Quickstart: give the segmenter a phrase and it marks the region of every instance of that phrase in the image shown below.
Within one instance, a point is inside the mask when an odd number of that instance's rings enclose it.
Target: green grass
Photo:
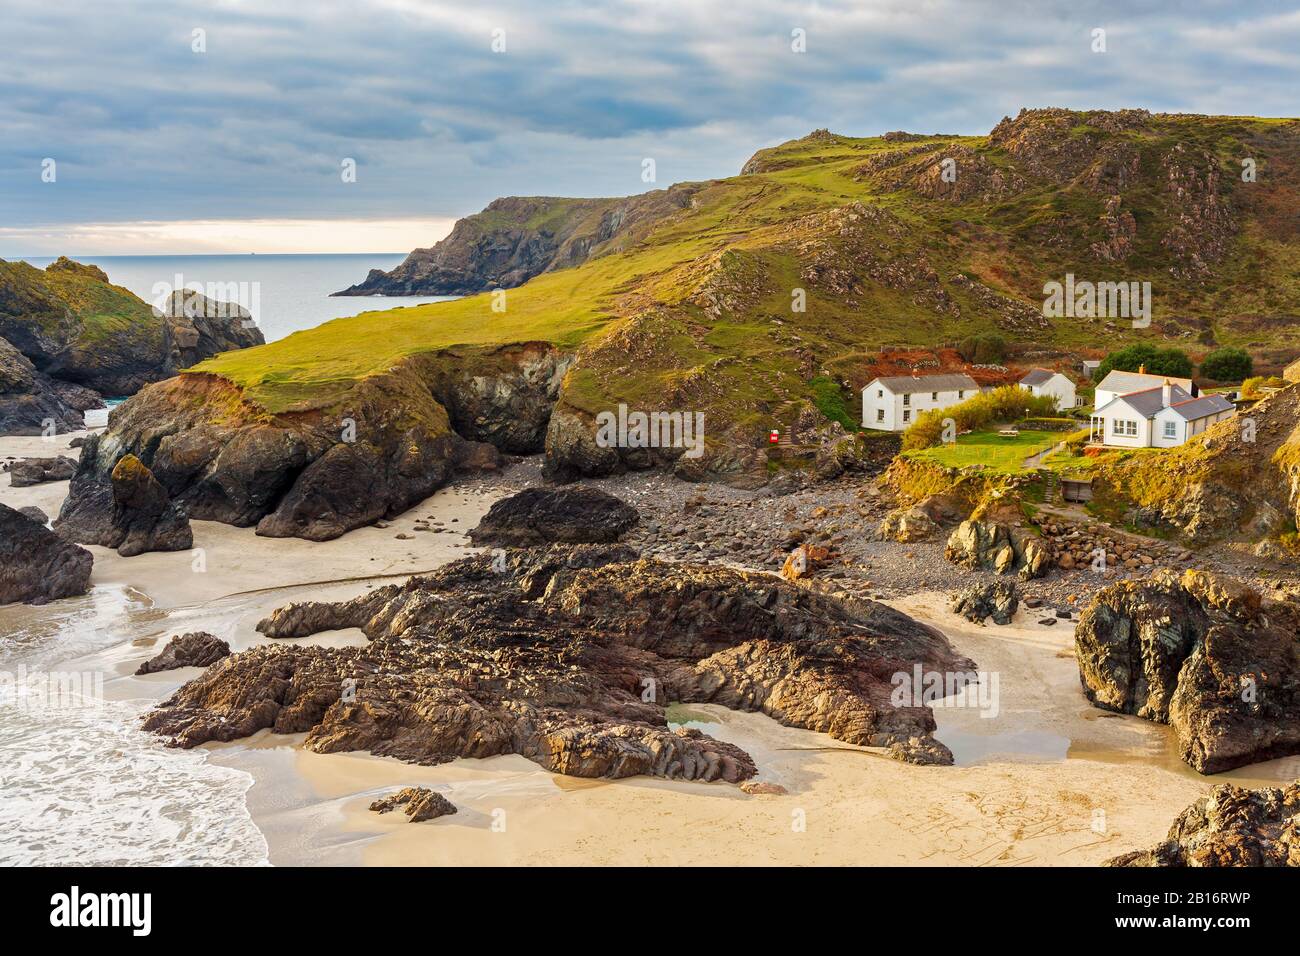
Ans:
[[[949,468],[961,468],[978,465],[997,472],[1022,472],[1025,459],[1054,445],[1065,437],[1059,432],[1023,430],[1016,437],[1003,437],[995,430],[974,432],[958,437],[956,442],[925,449],[905,452],[905,456],[915,460],[933,462]]]

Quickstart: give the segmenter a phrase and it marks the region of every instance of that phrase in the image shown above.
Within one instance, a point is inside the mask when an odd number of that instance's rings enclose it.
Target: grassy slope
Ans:
[[[1161,283],[1169,261],[1159,242],[1163,227],[1157,155],[1177,141],[1207,146],[1220,158],[1225,178],[1236,174],[1242,149],[1254,154],[1279,122],[1255,119],[1156,117],[1156,135],[1144,137],[1141,183],[1125,193],[1125,206],[1138,218],[1138,247],[1129,263],[1102,270],[1086,251],[1099,237],[1103,197],[1073,185],[1063,186],[1030,177],[1028,190],[999,200],[954,202],[927,199],[883,177],[857,174],[865,160],[892,150],[915,149],[918,142],[891,143],[879,138],[807,137],[758,154],[762,171],[705,184],[689,209],[663,220],[631,247],[567,270],[546,273],[507,294],[507,312],[492,312],[490,295],[344,318],[257,349],[222,355],[199,366],[247,388],[249,396],[271,412],[333,404],[360,378],[387,369],[408,355],[459,345],[486,345],[536,339],[588,350],[566,387],[566,401],[592,411],[615,398],[663,408],[669,399],[693,402],[743,426],[772,423],[788,404],[809,397],[808,380],[821,367],[851,379],[858,355],[881,344],[929,345],[993,326],[998,315],[948,280],[963,271],[995,290],[1037,306],[1043,281],[1072,270],[1083,276],[1157,279],[1158,321],[1174,313],[1211,324],[1223,344],[1275,345],[1294,333],[1294,327],[1233,324],[1224,317],[1260,311],[1275,315],[1300,315],[1300,291],[1293,279],[1300,241],[1247,220],[1236,249],[1205,283]],[[941,314],[913,290],[865,280],[851,298],[800,280],[807,243],[835,242],[834,235],[801,218],[854,203],[885,210],[904,228],[899,233],[875,223],[881,256],[898,265],[928,259],[961,315]],[[1145,334],[1126,331],[1099,342],[1100,326],[1063,318],[1034,338],[1063,346],[1112,346]],[[950,144],[975,148],[994,166],[1015,165],[983,136],[924,140],[938,151]],[[698,303],[701,290],[718,283],[743,290],[730,305],[707,311]],[[791,316],[790,289],[808,285],[808,312]],[[1061,224],[1069,240],[1052,246],[1038,241],[1044,225]],[[811,375],[798,350],[816,358]]]
[[[38,269],[24,262],[0,262],[0,272],[7,281],[27,287],[35,294],[52,302],[57,302],[69,308],[77,325],[76,345],[83,350],[93,348],[99,343],[124,337],[144,343],[160,342],[162,325],[153,314],[151,307],[125,288],[102,281],[85,272],[59,269]]]
[[[973,465],[982,465],[995,471],[1020,472],[1025,459],[1062,441],[1063,433],[1022,429],[1017,437],[1002,437],[995,429],[959,436],[956,443],[902,453],[907,457],[922,461],[931,461],[949,468],[961,468]]]

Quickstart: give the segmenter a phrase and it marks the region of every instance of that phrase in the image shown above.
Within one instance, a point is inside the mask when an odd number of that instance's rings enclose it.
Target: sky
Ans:
[[[894,130],[980,135],[1018,109],[1047,106],[1280,116],[1300,114],[1300,5],[1210,0],[1099,2],[1076,0],[870,0],[793,3],[776,0],[657,0],[445,2],[430,0],[228,0],[221,2],[105,0],[0,0],[0,256],[242,252],[402,252],[437,241],[455,221],[501,195],[611,196],[734,174],[754,151],[824,127],[853,136]],[[655,159],[655,183],[641,181],[645,158]],[[1105,52],[1096,51],[1098,29],[1105,31]]]

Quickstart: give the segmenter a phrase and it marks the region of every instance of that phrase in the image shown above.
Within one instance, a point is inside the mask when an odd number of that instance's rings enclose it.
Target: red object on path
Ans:
[[[769,444],[778,444],[779,442],[780,433],[778,429],[771,429],[769,436]]]

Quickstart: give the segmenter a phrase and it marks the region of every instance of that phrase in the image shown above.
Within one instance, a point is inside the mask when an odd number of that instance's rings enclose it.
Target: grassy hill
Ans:
[[[1037,110],[1004,121],[985,137],[887,136],[856,139],[823,131],[755,154],[739,175],[618,201],[500,200],[430,251],[440,265],[473,263],[478,250],[509,245],[511,274],[536,273],[505,293],[505,311],[494,311],[490,291],[447,303],[361,313],[265,346],[217,357],[198,367],[244,388],[246,397],[272,413],[337,407],[365,377],[387,372],[414,354],[532,340],[552,342],[579,355],[565,382],[560,407],[584,418],[621,400],[648,409],[703,410],[710,421],[710,441],[758,447],[767,428],[796,421],[812,403],[814,380],[864,384],[866,354],[883,344],[927,346],[994,329],[1019,344],[1071,350],[1140,341],[1173,342],[1198,352],[1217,344],[1246,346],[1262,365],[1278,364],[1300,352],[1300,135],[1298,120]],[[1042,317],[1043,284],[1071,272],[1080,280],[1151,281],[1154,299],[1153,327],[1136,330],[1125,320]],[[1242,158],[1255,160],[1257,182],[1242,181]],[[945,159],[955,160],[956,181],[943,177]],[[805,311],[792,310],[796,290],[803,290]],[[522,268],[518,248],[535,250]]]

